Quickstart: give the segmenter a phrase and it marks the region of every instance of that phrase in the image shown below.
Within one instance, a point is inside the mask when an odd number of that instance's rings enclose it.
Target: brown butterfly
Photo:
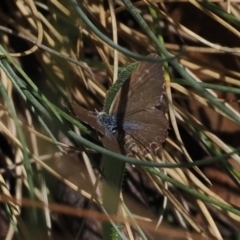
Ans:
[[[163,92],[165,84],[163,73],[163,68],[160,63],[156,63],[143,61],[138,66],[116,95],[111,106],[109,113],[101,112],[91,112],[75,104],[71,105],[75,114],[79,120],[86,123],[96,130],[97,130],[104,146],[112,151],[124,154],[131,152],[150,152],[160,147],[165,140],[167,135],[167,130],[169,125],[165,113],[163,99]],[[153,53],[148,56],[154,58],[160,58],[157,54]]]

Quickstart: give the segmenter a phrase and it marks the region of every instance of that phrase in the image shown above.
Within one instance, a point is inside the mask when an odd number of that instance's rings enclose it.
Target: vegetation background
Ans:
[[[240,4],[238,0],[188,1],[135,1],[119,0],[113,1],[39,0],[1,0],[0,5],[0,77],[0,118],[0,239],[159,239],[239,239],[240,219],[239,202],[239,127],[240,121],[238,96],[240,92],[239,53]],[[166,94],[170,130],[160,156],[154,156],[151,162],[135,160],[134,165],[124,163],[131,159],[104,152],[94,130],[78,121],[68,107],[72,101],[92,111],[102,109],[106,95],[113,83],[131,73],[131,68],[124,68],[135,61],[140,61],[154,51],[169,61],[162,62],[165,68]],[[120,208],[115,214],[111,214],[111,222],[104,210],[109,207],[102,203],[102,155],[111,158],[110,169],[124,175]],[[117,168],[119,161],[124,164],[125,170]],[[105,194],[103,198],[112,201],[112,197]],[[140,167],[143,162],[150,166]],[[154,168],[152,162],[159,165]],[[102,220],[107,224],[102,226]]]

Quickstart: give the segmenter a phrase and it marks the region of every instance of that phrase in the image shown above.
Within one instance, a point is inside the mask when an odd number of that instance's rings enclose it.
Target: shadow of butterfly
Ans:
[[[165,85],[162,65],[159,63],[148,62],[142,61],[132,73],[130,78],[126,81],[116,95],[112,103],[109,113],[101,112],[91,112],[75,104],[71,104],[73,112],[79,120],[89,125],[97,131],[103,144],[106,148],[115,152],[124,154],[137,153],[141,155],[150,152],[155,151],[160,147],[167,137],[168,121],[165,115],[165,106],[163,98],[163,93]],[[154,58],[159,58],[158,54],[153,53],[147,56],[149,57]]]

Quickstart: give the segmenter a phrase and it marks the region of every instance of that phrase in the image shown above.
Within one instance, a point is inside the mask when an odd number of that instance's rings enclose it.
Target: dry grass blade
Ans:
[[[51,233],[54,239],[102,239],[102,221],[112,222],[116,233],[129,239],[235,239],[239,234],[240,217],[239,212],[240,162],[239,151],[235,152],[227,159],[220,156],[238,149],[239,143],[239,88],[240,84],[239,61],[239,26],[240,6],[239,1],[175,1],[155,0],[131,2],[162,46],[179,57],[165,64],[165,79],[166,115],[170,123],[167,139],[160,148],[145,155],[141,155],[142,151],[132,153],[132,157],[136,158],[136,167],[127,163],[124,173],[124,183],[122,187],[121,207],[117,216],[108,216],[104,210],[102,155],[96,152],[95,144],[103,146],[98,137],[102,132],[97,132],[84,122],[78,122],[68,108],[73,101],[92,112],[102,111],[106,96],[113,83],[121,79],[121,70],[130,75],[129,68],[124,68],[135,60],[116,50],[120,45],[127,51],[144,56],[154,52],[160,55],[159,46],[140,25],[127,9],[123,1],[109,1],[102,3],[94,1],[35,1],[16,1],[2,0],[0,6],[1,49],[5,49],[8,54],[0,53],[1,80],[0,87],[0,178],[1,185],[0,203],[0,239],[33,239],[38,235],[45,239]],[[137,165],[141,161],[171,164],[185,164],[190,161],[211,159],[215,157],[221,159],[210,166],[167,168],[142,168]],[[204,91],[223,105],[224,109],[217,107],[190,82],[190,78],[200,85],[206,87]],[[91,143],[91,148],[78,143],[76,139],[70,138],[69,132],[73,130]],[[177,71],[176,62],[186,73],[184,80],[181,72]],[[78,7],[83,11],[88,22],[76,11]],[[119,160],[113,157],[113,173]],[[102,35],[96,32],[90,26],[91,22]],[[144,136],[146,129],[141,129],[140,133]],[[71,5],[75,2],[80,5]]]

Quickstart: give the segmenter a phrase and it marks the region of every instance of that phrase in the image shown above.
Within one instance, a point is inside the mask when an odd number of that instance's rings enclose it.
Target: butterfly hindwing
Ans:
[[[148,109],[134,114],[135,120],[126,118],[124,122],[123,128],[126,133],[131,135],[134,140],[139,143],[142,147],[147,149],[149,150],[153,144],[157,145],[161,145],[165,140],[167,136],[167,130],[169,125],[168,122],[167,118],[165,116],[164,112],[154,107],[149,109]]]

